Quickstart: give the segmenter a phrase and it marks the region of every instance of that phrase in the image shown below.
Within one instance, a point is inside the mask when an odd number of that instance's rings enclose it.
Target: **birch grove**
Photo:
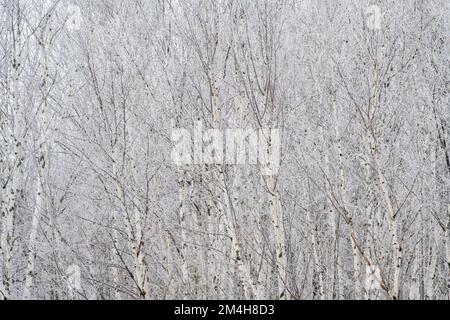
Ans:
[[[450,25],[449,1],[327,0],[129,0],[1,0],[0,11],[0,299],[282,299],[450,300]]]

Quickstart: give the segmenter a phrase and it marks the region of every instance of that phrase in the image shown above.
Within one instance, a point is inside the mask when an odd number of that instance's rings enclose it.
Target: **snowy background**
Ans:
[[[450,167],[449,32],[450,4],[448,0],[256,0],[101,0],[1,0],[0,13],[0,299],[450,299]],[[178,127],[192,132],[200,120],[206,129],[279,129],[280,168],[270,176],[256,164],[208,164],[195,162],[178,165],[173,159],[173,130]]]

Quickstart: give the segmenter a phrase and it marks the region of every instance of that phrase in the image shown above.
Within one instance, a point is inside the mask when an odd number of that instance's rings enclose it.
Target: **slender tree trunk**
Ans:
[[[316,235],[316,229],[315,225],[312,220],[311,215],[310,209],[307,207],[306,213],[307,223],[309,227],[309,231],[312,237],[310,238],[313,256],[314,263],[313,276],[313,284],[314,296],[318,295],[318,300],[324,300],[325,298],[324,292],[323,273],[320,266],[320,262],[319,258],[318,249],[319,246],[317,242]]]
[[[187,235],[187,219],[190,219],[188,204],[188,191],[187,170],[183,169],[181,175],[179,179],[179,196],[180,206],[179,210],[180,232],[180,242],[181,240],[179,251],[181,262],[180,268],[181,270],[181,280],[184,286],[181,288],[183,299],[187,299],[189,295],[190,287],[189,277],[188,270],[188,258]]]
[[[117,218],[116,213],[117,208],[122,208],[121,200],[117,200],[116,197],[112,203],[115,203],[109,211],[110,235],[112,239],[113,245],[111,248],[110,259],[111,270],[114,283],[114,295],[115,299],[120,300],[122,299],[122,294],[120,290],[121,282],[118,266],[119,263],[118,258],[121,254],[119,250],[120,246],[119,240],[119,236],[116,223]],[[111,148],[112,172],[113,178],[117,181],[114,181],[115,189],[117,199],[120,195],[120,187],[118,179],[120,175],[118,167],[119,156],[119,152],[117,142],[114,142]]]
[[[444,238],[446,258],[446,267],[445,267],[447,278],[447,287],[448,299],[450,299],[450,202],[447,207],[447,225],[446,223]]]
[[[42,105],[37,117],[37,134],[35,140],[38,144],[36,159],[36,182],[35,207],[33,211],[32,222],[29,239],[28,248],[28,261],[27,265],[25,285],[23,293],[23,299],[27,299],[31,298],[30,292],[34,281],[35,273],[35,261],[37,253],[37,238],[40,219],[45,206],[44,172],[46,165],[50,160],[51,140],[54,137],[50,134],[49,121],[49,100],[48,102],[50,80],[49,76],[48,53],[48,46],[50,45],[47,40],[48,34],[48,29],[51,25],[50,17],[50,13],[46,12],[45,4],[41,4],[40,11],[40,16],[42,20],[42,26],[40,29],[39,41],[41,52],[41,61],[40,66],[43,71],[43,81],[42,85],[43,99]]]
[[[282,300],[290,300],[290,293],[288,289],[288,268],[287,247],[285,235],[283,210],[278,187],[278,179],[274,176],[267,176],[265,179],[268,192],[269,202],[269,213],[275,237],[275,241],[276,267],[278,279],[278,297]],[[270,142],[268,145],[270,151],[271,149]]]
[[[28,261],[26,271],[26,276],[25,285],[22,298],[25,300],[31,298],[31,289],[34,281],[35,273],[35,261],[37,253],[37,237],[39,224],[41,215],[44,205],[44,194],[43,183],[41,179],[40,174],[38,174],[36,184],[36,196],[35,207],[34,209],[28,247]]]
[[[393,282],[390,291],[391,297],[395,300],[399,299],[402,262],[402,250],[400,240],[398,233],[398,228],[399,212],[395,209],[395,205],[389,191],[387,182],[381,169],[380,162],[379,147],[373,134],[368,128],[366,131],[367,134],[369,150],[373,161],[373,168],[375,171],[377,181],[377,185],[384,200],[388,213],[388,223],[389,231],[391,236],[392,258]]]
[[[0,287],[2,298],[7,300],[11,298],[11,291],[13,282],[12,277],[12,254],[14,246],[15,217],[18,205],[18,199],[22,191],[21,181],[23,177],[24,161],[24,145],[26,144],[25,135],[25,121],[22,107],[20,99],[20,66],[22,62],[21,53],[18,49],[22,45],[20,36],[15,33],[21,26],[14,24],[19,24],[20,16],[20,12],[14,12],[12,20],[12,37],[14,42],[9,45],[7,54],[12,66],[8,65],[12,70],[10,77],[9,113],[9,131],[6,133],[8,146],[9,146],[7,164],[7,177],[2,189],[1,207],[0,217],[2,220],[0,233],[0,250],[2,282]]]

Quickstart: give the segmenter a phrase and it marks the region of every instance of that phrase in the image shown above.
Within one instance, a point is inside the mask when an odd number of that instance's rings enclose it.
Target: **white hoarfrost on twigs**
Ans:
[[[37,1],[17,0],[0,3],[0,256],[0,299],[450,299],[450,186],[449,1],[254,0],[196,0],[124,1],[55,0]]]

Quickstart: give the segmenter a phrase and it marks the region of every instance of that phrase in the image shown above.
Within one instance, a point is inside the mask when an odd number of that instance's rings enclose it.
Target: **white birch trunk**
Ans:
[[[188,213],[188,198],[187,172],[183,168],[181,175],[179,179],[179,195],[180,207],[179,211],[180,231],[180,235],[181,241],[179,250],[180,253],[181,263],[180,267],[181,271],[181,279],[184,287],[181,288],[183,299],[187,299],[189,294],[189,289],[190,287],[187,260],[188,255],[187,244],[187,223],[186,219],[189,218]]]
[[[307,208],[306,213],[307,223],[309,227],[309,231],[312,237],[310,238],[313,256],[314,263],[314,267],[313,272],[317,277],[318,284],[316,288],[314,276],[313,277],[313,288],[314,292],[318,291],[318,300],[325,300],[324,290],[323,277],[323,273],[320,269],[320,263],[318,251],[318,244],[316,238],[316,231],[311,217],[311,213],[309,208]]]
[[[117,229],[116,220],[116,213],[117,207],[121,208],[122,206],[120,202],[121,200],[117,201],[115,198],[113,202],[117,204],[111,208],[109,214],[109,220],[111,231],[111,235],[113,243],[110,254],[110,263],[112,271],[112,275],[114,283],[114,295],[115,299],[120,300],[122,299],[122,294],[120,290],[121,280],[119,273],[118,264],[119,263],[118,258],[120,254],[119,249],[119,237]],[[119,177],[118,163],[119,159],[119,151],[116,143],[111,147],[112,173],[115,180],[114,182],[116,194],[116,198],[120,196],[120,189],[119,182],[116,180],[120,178]]]
[[[41,179],[40,174],[38,174],[36,184],[36,196],[35,207],[33,213],[32,222],[29,239],[28,248],[28,261],[26,270],[26,274],[25,285],[22,298],[26,300],[31,298],[31,289],[34,281],[35,273],[35,261],[37,253],[37,237],[39,224],[41,215],[44,205],[44,194],[43,183]]]
[[[23,293],[23,299],[31,299],[31,289],[34,281],[35,273],[35,261],[37,253],[37,237],[40,220],[42,213],[45,207],[44,171],[46,163],[50,161],[51,139],[54,138],[50,135],[49,120],[49,105],[48,100],[50,80],[49,75],[48,55],[47,48],[49,44],[47,40],[47,29],[51,26],[50,15],[47,11],[43,2],[40,7],[40,16],[42,20],[42,26],[40,29],[39,43],[41,51],[41,61],[40,66],[43,70],[43,81],[42,85],[43,101],[37,117],[37,130],[36,141],[38,145],[36,159],[36,183],[35,206],[33,213],[28,246],[28,259],[26,271],[25,287]]]
[[[396,300],[399,298],[400,288],[400,282],[402,262],[402,250],[398,232],[398,226],[399,212],[395,209],[395,205],[392,199],[388,188],[388,184],[381,169],[379,157],[379,148],[373,133],[366,129],[368,144],[372,159],[378,186],[386,206],[388,213],[388,223],[389,231],[391,236],[392,258],[393,281],[390,293],[392,299]]]
[[[14,63],[12,66],[8,65],[12,70],[10,73],[10,93],[8,97],[9,107],[9,129],[6,135],[9,148],[6,161],[7,165],[7,178],[2,190],[0,219],[2,220],[0,233],[0,241],[1,275],[2,273],[0,290],[1,298],[7,300],[11,298],[12,280],[12,254],[14,243],[14,227],[15,217],[18,205],[18,197],[22,190],[21,181],[23,175],[24,159],[23,148],[26,143],[25,134],[25,121],[20,98],[20,78],[19,66],[22,62],[21,52],[15,51],[22,45],[20,37],[14,34],[14,43],[9,45],[14,49],[9,48],[8,57]],[[15,28],[20,26],[13,26],[12,33],[16,32]]]
[[[290,293],[288,289],[288,278],[287,261],[288,263],[287,254],[287,247],[285,235],[283,211],[278,186],[278,179],[272,175],[265,178],[269,201],[269,212],[275,237],[276,259],[276,267],[278,279],[278,297],[282,300],[290,300]],[[271,149],[270,142],[268,145],[270,151]]]
[[[334,133],[336,144],[339,168],[339,189],[344,208],[347,208],[347,193],[345,187],[346,181],[344,167],[344,157],[342,147],[342,139],[339,127],[338,111],[337,109],[335,93],[332,93],[331,102],[333,111]],[[332,228],[334,232],[333,240],[335,252],[334,267],[333,285],[332,299],[336,298],[340,300],[342,296],[342,287],[341,280],[342,270],[340,252],[340,239],[339,228],[336,223],[336,219],[339,219],[339,215],[337,215],[333,207],[330,209],[333,213],[331,216]]]
[[[444,245],[446,257],[446,267],[445,267],[447,279],[447,284],[448,299],[450,299],[450,202],[447,207],[447,223],[445,228],[444,241],[445,247]]]

